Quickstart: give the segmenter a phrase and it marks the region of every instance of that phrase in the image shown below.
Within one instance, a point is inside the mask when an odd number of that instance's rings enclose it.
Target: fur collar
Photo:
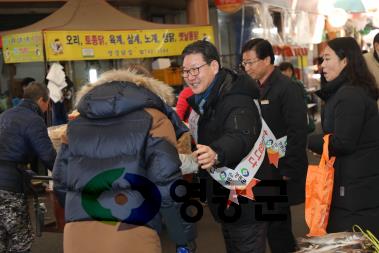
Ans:
[[[138,74],[136,70],[122,69],[124,70],[111,70],[103,73],[96,82],[87,84],[82,87],[76,94],[75,106],[77,106],[81,98],[95,87],[116,81],[124,82],[131,82],[135,84],[146,88],[161,98],[167,104],[172,106],[174,104],[175,96],[174,98],[173,88],[169,86],[163,82],[153,78],[144,75]]]

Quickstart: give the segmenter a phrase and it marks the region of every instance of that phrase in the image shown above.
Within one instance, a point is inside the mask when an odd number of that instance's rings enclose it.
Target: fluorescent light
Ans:
[[[90,83],[92,83],[96,81],[97,81],[97,70],[92,68],[89,70],[89,79]]]
[[[263,28],[253,28],[252,31],[253,33],[258,34],[262,34],[263,32]]]

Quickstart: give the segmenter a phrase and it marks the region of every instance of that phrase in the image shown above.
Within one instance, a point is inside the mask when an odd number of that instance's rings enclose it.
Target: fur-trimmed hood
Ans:
[[[173,89],[169,86],[158,80],[138,74],[130,70],[114,70],[103,73],[96,82],[85,85],[77,94],[77,101],[76,105],[78,110],[81,115],[90,118],[102,118],[113,117],[131,112],[143,108],[155,108],[160,109],[165,107],[165,103],[171,105],[174,101]]]
[[[105,84],[115,82],[126,82],[133,83],[138,86],[144,87],[152,92],[158,96],[166,103],[171,106],[174,104],[175,97],[173,92],[173,88],[169,86],[163,82],[153,78],[144,75],[138,74],[133,70],[126,69],[122,70],[111,70],[103,73],[96,82],[87,84],[82,87],[76,94],[76,101],[75,105],[77,106],[83,96],[96,87]]]

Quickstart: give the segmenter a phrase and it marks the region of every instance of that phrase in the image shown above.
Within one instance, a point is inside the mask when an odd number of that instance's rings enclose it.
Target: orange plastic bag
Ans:
[[[329,141],[329,135],[325,135],[324,138],[323,151],[319,165],[309,165],[307,174],[306,183],[305,215],[306,222],[310,230],[307,236],[320,236],[325,235],[328,222],[329,215],[332,197],[334,177],[334,167],[335,157],[329,157],[328,147]]]

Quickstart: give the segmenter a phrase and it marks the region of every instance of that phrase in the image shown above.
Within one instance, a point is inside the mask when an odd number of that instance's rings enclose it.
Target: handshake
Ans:
[[[198,144],[196,146],[196,150],[191,153],[191,138],[189,133],[184,133],[179,139],[176,147],[179,153],[180,161],[181,159],[182,164],[180,168],[183,175],[187,174],[196,173],[199,168],[204,169],[210,169],[215,166],[219,164],[218,157],[217,153],[209,146]]]
[[[197,146],[197,150],[195,151],[191,154],[179,154],[180,159],[182,163],[181,168],[182,173],[183,175],[193,173],[198,171],[199,167],[202,169],[209,169],[219,164],[218,157],[217,153],[208,146],[198,144]]]
[[[197,161],[192,154],[179,154],[179,158],[180,158],[182,165],[180,166],[181,172],[182,170],[182,175],[191,174],[191,173],[195,173],[198,171],[199,165],[197,162]]]

